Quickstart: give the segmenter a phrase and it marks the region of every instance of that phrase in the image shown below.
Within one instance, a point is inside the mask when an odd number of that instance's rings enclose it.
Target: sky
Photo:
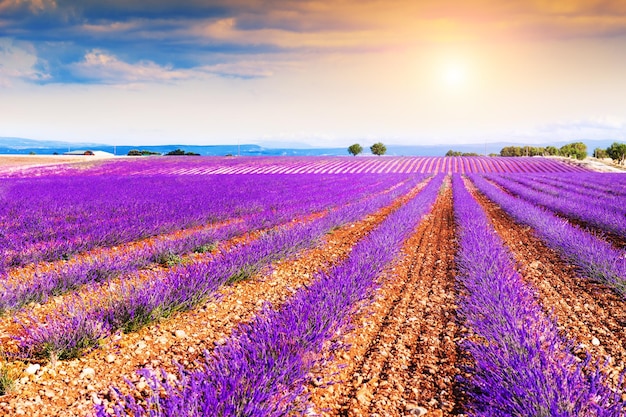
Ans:
[[[459,144],[508,141],[532,144],[585,139],[626,140],[626,0],[330,0],[148,0],[0,0],[0,136],[122,145],[271,143],[281,145],[306,144],[318,147],[338,147],[358,143],[367,146],[375,142],[410,145]]]

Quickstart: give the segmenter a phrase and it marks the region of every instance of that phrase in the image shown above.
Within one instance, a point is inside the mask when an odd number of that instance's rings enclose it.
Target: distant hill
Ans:
[[[348,156],[347,147],[333,148],[317,148],[297,143],[282,145],[276,142],[269,142],[263,146],[254,144],[230,145],[214,145],[206,146],[177,144],[169,145],[139,146],[116,146],[92,143],[74,143],[59,141],[44,141],[21,138],[5,137],[0,137],[0,154],[28,154],[32,152],[39,154],[63,153],[72,150],[94,150],[110,152],[119,155],[125,155],[132,149],[147,150],[164,154],[176,149],[182,149],[187,152],[192,152],[207,156],[241,155],[246,156]],[[387,155],[394,156],[444,156],[448,150],[464,152],[473,152],[481,155],[500,152],[504,146],[545,146],[549,145],[559,147],[578,140],[555,142],[543,144],[533,144],[514,142],[508,142],[452,145],[448,144],[438,145],[399,145],[387,144]],[[596,147],[605,148],[614,142],[613,140],[596,141],[580,140],[587,145],[589,155]],[[361,141],[365,154],[369,154],[369,143]]]

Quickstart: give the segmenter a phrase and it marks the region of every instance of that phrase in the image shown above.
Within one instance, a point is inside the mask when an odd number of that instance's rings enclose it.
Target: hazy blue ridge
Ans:
[[[0,137],[0,154],[28,154],[33,152],[39,155],[62,154],[71,150],[82,150],[103,151],[113,153],[117,155],[126,155],[131,149],[146,150],[164,154],[176,149],[197,153],[204,156],[221,156],[230,155],[253,156],[348,156],[347,147],[327,148],[306,147],[300,144],[286,144],[290,147],[279,147],[279,143],[272,142],[270,146],[262,146],[253,144],[231,145],[212,145],[208,146],[175,144],[169,145],[137,146],[118,146],[90,143],[72,143],[60,141],[44,141],[21,138]],[[521,146],[525,144],[510,142],[500,142],[498,143],[466,144],[452,145],[448,144],[436,145],[400,145],[386,144],[388,156],[444,156],[449,149],[462,152],[472,152],[482,155],[492,153],[499,153],[504,146]],[[596,147],[605,148],[615,141],[610,140],[598,141],[592,141],[580,140],[587,145],[589,155]],[[550,145],[559,147],[569,142],[556,142],[539,145],[535,144],[530,146],[546,146]],[[369,151],[369,144],[361,141],[364,151],[363,155],[371,155]]]

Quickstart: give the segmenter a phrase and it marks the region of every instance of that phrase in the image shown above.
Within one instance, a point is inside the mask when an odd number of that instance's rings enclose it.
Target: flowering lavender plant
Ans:
[[[545,315],[532,288],[526,285],[515,269],[512,257],[490,224],[481,208],[464,187],[461,178],[455,175],[453,183],[455,217],[459,228],[459,249],[457,260],[462,287],[461,314],[464,318],[470,334],[463,347],[471,354],[474,364],[465,383],[471,401],[470,408],[472,416],[551,416],[555,417],[578,416],[621,416],[626,411],[622,386],[617,390],[610,389],[606,379],[589,360],[581,364],[570,352],[572,342],[560,336],[555,321]]]
[[[130,396],[122,396],[114,407],[116,415],[193,416],[223,416],[227,415],[266,416],[280,416],[303,413],[304,389],[308,373],[323,345],[341,325],[345,324],[355,303],[368,295],[375,285],[374,280],[394,258],[404,240],[429,210],[436,198],[442,179],[439,175],[416,197],[390,216],[365,238],[356,244],[347,260],[327,272],[318,274],[313,284],[300,290],[279,310],[274,310],[268,306],[250,323],[242,325],[225,344],[217,347],[201,370],[189,371],[181,368],[177,383],[171,383],[159,374],[141,371],[150,380],[153,393],[142,405]],[[100,407],[96,409],[99,416],[106,416],[105,408]]]

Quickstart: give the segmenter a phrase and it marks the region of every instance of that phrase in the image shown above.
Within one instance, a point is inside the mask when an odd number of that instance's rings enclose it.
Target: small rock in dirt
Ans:
[[[427,414],[428,410],[423,407],[415,405],[416,404],[407,404],[406,407],[406,411],[413,416],[423,416]]]
[[[593,337],[591,341],[592,345],[597,346],[601,345],[600,344],[600,340],[598,338],[594,337]]]
[[[80,379],[92,379],[95,375],[95,371],[93,368],[87,367],[85,368],[84,368],[79,376]]]
[[[33,375],[40,369],[40,365],[38,364],[31,364],[25,369],[25,373],[28,375]]]
[[[105,359],[107,363],[113,363],[115,361],[116,357],[116,356],[112,354],[108,354]]]
[[[102,399],[99,398],[96,392],[92,392],[91,396],[92,400],[92,402],[96,405],[101,405],[102,403]]]
[[[370,401],[370,394],[369,389],[366,387],[368,386],[364,386],[360,389],[359,389],[356,395],[356,400],[363,405],[368,405]]]
[[[183,330],[176,330],[174,333],[174,335],[178,338],[185,338],[186,336],[186,332]]]

